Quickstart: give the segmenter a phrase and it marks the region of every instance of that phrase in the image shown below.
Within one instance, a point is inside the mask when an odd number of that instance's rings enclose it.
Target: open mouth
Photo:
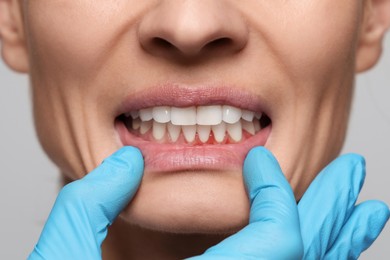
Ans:
[[[266,114],[241,109],[233,106],[225,105],[210,105],[208,106],[194,106],[182,108],[178,107],[163,106],[153,107],[128,112],[118,117],[118,120],[122,122],[126,127],[129,133],[146,141],[162,143],[199,145],[210,144],[229,144],[240,143],[253,136],[271,124],[271,121]]]
[[[126,145],[138,147],[144,156],[145,164],[145,171],[159,173],[163,172],[194,171],[210,170],[214,171],[233,170],[241,170],[246,155],[252,147],[266,145],[272,126],[272,121],[265,109],[266,103],[262,102],[261,98],[241,89],[222,87],[187,87],[170,85],[168,86],[151,88],[142,93],[134,94],[130,96],[125,100],[115,120],[115,127],[122,145]]]

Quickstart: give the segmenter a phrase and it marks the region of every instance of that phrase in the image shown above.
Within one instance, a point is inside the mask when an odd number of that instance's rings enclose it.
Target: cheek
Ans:
[[[295,195],[299,198],[319,171],[339,153],[345,135],[352,92],[356,44],[360,26],[359,22],[362,16],[361,1],[350,0],[342,1],[304,1],[291,1],[289,5],[295,5],[294,12],[282,14],[284,22],[273,20],[272,26],[261,25],[268,45],[281,66],[281,74],[288,76],[288,84],[283,85],[278,91],[286,109],[280,109],[278,116],[281,122],[275,122],[273,132],[278,138],[273,139],[270,145],[295,191]],[[291,144],[286,148],[285,143]],[[293,124],[286,125],[293,120]]]
[[[69,149],[69,145],[67,145],[67,138],[63,138],[69,135],[67,134],[63,135],[61,132],[68,128],[61,127],[62,124],[56,120],[52,113],[47,113],[47,109],[41,106],[37,105],[37,101],[34,101],[34,122],[37,135],[41,145],[43,149],[50,159],[54,163],[58,166],[62,173],[63,173],[69,178],[73,180],[82,177],[83,169],[75,169],[71,167],[69,162],[75,160],[69,158],[73,156],[65,156],[75,154]],[[77,174],[77,172],[81,174]]]
[[[328,76],[346,69],[350,70],[353,65],[354,60],[356,39],[358,34],[359,22],[362,14],[361,5],[358,1],[347,0],[349,1],[319,1],[315,4],[306,4],[304,13],[297,12],[292,16],[290,21],[275,45],[280,47],[284,63],[291,69],[291,77],[301,80],[320,79],[331,78]]]
[[[43,147],[48,155],[68,177],[75,179],[81,177],[87,171],[80,158],[80,152],[75,139],[80,134],[82,125],[79,119],[81,111],[85,110],[91,103],[96,104],[93,94],[100,93],[91,91],[90,86],[96,88],[96,84],[92,84],[90,78],[96,78],[98,67],[103,63],[109,49],[109,45],[117,31],[121,29],[117,23],[123,22],[112,17],[124,17],[117,14],[121,9],[109,2],[96,4],[91,1],[51,1],[37,0],[26,3],[25,16],[26,31],[30,58],[31,70],[30,76],[31,80],[34,109],[35,124],[38,136]],[[128,4],[127,1],[116,1],[117,4]]]
[[[113,46],[109,45],[117,39],[114,38],[126,32],[124,27],[129,23],[134,22],[135,15],[125,14],[125,10],[129,10],[132,1],[119,0],[114,3],[111,1],[97,3],[88,0],[78,1],[49,1],[37,0],[28,4],[26,15],[27,32],[31,49],[32,61],[37,63],[41,66],[45,66],[46,71],[54,70],[52,71],[70,72],[76,75],[81,73],[85,70],[91,69],[95,69],[102,64],[104,58]]]

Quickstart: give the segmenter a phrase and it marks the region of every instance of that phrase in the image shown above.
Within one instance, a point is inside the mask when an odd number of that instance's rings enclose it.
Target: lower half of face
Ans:
[[[271,150],[278,160],[298,199],[321,169],[337,156],[341,148],[348,120],[354,73],[354,55],[361,8],[359,0],[342,3],[328,0],[317,4],[307,3],[270,3],[250,1],[244,6],[233,1],[221,1],[220,5],[204,6],[201,1],[193,1],[192,6],[163,4],[118,2],[121,8],[114,8],[107,3],[101,3],[91,8],[87,1],[69,2],[59,9],[56,2],[36,1],[26,8],[27,34],[29,41],[35,122],[39,138],[46,152],[68,178],[77,180],[99,165],[102,160],[124,145],[132,145],[141,148],[145,161],[144,177],[136,196],[121,216],[131,222],[152,229],[176,232],[218,233],[236,231],[248,222],[249,204],[242,176],[242,166],[246,155],[253,146],[264,146]],[[196,23],[188,22],[188,14],[192,17]],[[232,24],[226,25],[226,15]],[[329,23],[329,14],[335,18]]]

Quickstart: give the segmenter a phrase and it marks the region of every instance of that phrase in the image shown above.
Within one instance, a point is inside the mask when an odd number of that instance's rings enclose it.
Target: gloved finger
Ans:
[[[322,258],[334,242],[342,227],[352,212],[365,178],[365,163],[364,158],[359,155],[353,154],[341,156],[329,165],[317,176],[303,196],[298,205],[302,237],[305,250],[304,259],[313,259]]]
[[[251,205],[249,224],[239,232],[229,237],[217,245],[207,250],[202,257],[213,259],[223,258],[238,259],[300,259],[303,251],[302,246],[296,202],[291,188],[281,170],[277,161],[271,153],[266,149],[262,147],[257,147],[250,151],[244,163],[243,175]]]
[[[93,219],[101,223],[104,221],[111,224],[118,215],[129,202],[136,192],[138,188],[142,178],[144,167],[143,157],[138,148],[128,146],[120,149],[112,155],[104,160],[100,166],[80,180],[83,190],[77,189],[84,201],[88,206],[91,209],[89,204],[96,205],[98,212],[104,213],[103,218],[101,221],[94,215]]]
[[[132,147],[123,147],[111,156],[104,160],[102,164],[82,179],[71,183],[67,185],[62,189],[57,198],[54,206],[45,225],[38,243],[30,257],[33,259],[40,255],[59,256],[52,259],[70,259],[75,255],[83,256],[83,259],[101,259],[101,254],[100,247],[107,234],[107,228],[130,201],[140,184],[143,172],[143,159],[139,149]],[[62,254],[69,253],[69,256]]]
[[[366,201],[356,206],[351,216],[348,221],[344,226],[335,242],[329,251],[325,254],[325,259],[357,259],[364,250],[371,246],[383,229],[390,216],[390,212],[387,205],[380,201]]]

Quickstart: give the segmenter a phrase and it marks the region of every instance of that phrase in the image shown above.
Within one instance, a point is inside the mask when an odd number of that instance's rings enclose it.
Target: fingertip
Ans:
[[[388,205],[382,201],[376,200],[368,200],[370,201],[365,201],[356,206],[354,214],[356,215],[356,222],[359,223],[359,228],[367,231],[363,233],[368,240],[370,244],[377,238],[385,226],[390,216],[390,211]]]
[[[84,200],[88,201],[88,205],[94,205],[98,208],[103,209],[104,214],[110,223],[128,203],[132,199],[140,184],[143,176],[144,162],[141,152],[137,147],[126,146],[121,148],[103,161],[101,165],[85,176],[81,181],[79,185],[79,190],[87,191],[88,194],[83,196]]]
[[[115,163],[119,166],[123,165],[127,167],[131,165],[142,165],[143,167],[143,157],[141,152],[138,148],[131,146],[124,146],[115,152],[104,160],[103,163],[106,162]]]
[[[356,153],[346,153],[348,154],[341,155],[340,158],[344,158],[354,163],[355,164],[359,164],[363,166],[365,166],[366,162],[365,158],[361,155]]]
[[[355,172],[359,172],[362,176],[363,179],[365,176],[366,170],[365,172],[366,166],[366,161],[364,157],[362,155],[354,153],[348,153],[350,154],[345,154],[340,156],[336,161],[346,164],[355,170]]]
[[[384,202],[376,200],[369,200],[361,203],[357,205],[349,218],[344,225],[342,229],[339,233],[337,239],[333,244],[331,249],[327,253],[327,259],[358,259],[361,253],[371,246],[380,234],[389,218],[390,213],[388,207]]]
[[[143,157],[141,152],[137,147],[129,146],[124,146],[118,150],[110,156],[104,160],[102,164],[107,164],[107,163],[116,167],[121,168],[129,169],[131,173],[139,175],[142,175],[144,168],[144,162]]]
[[[333,161],[327,166],[323,170],[316,178],[313,183],[317,183],[322,186],[326,185],[332,190],[336,191],[332,194],[337,194],[340,192],[347,192],[346,186],[347,187],[352,190],[349,195],[354,204],[363,185],[365,180],[366,174],[366,165],[365,158],[358,154],[349,153],[351,154],[345,154],[340,156]],[[312,185],[310,185],[309,190],[310,190]]]
[[[361,155],[353,153],[352,153],[342,156],[348,163],[349,169],[352,169],[351,174],[352,172],[352,178],[354,185],[355,189],[354,194],[355,200],[356,202],[357,197],[360,192],[365,181],[366,175],[366,162],[365,158]]]
[[[370,208],[367,212],[368,212],[377,219],[380,220],[382,220],[378,222],[381,222],[385,224],[389,219],[390,217],[390,210],[387,204],[382,201],[378,200],[370,200],[370,201],[363,202],[367,205],[366,206]]]
[[[259,168],[268,167],[269,169],[270,164],[279,168],[279,164],[274,156],[267,148],[260,146],[251,149],[248,153],[245,159],[244,163],[244,167],[243,171],[244,175],[250,175],[254,172],[256,172]]]
[[[243,174],[244,180],[250,199],[252,200],[260,190],[266,187],[278,187],[284,190],[290,191],[291,187],[283,174],[278,162],[274,156],[267,148],[263,147],[255,147],[250,150],[244,162]]]
[[[246,161],[258,160],[258,158],[262,157],[266,157],[269,159],[275,161],[273,162],[277,162],[276,158],[274,156],[268,149],[263,146],[259,146],[252,148],[248,153],[245,160]]]
[[[261,170],[261,164],[267,160],[270,156],[269,155],[270,152],[264,147],[253,147],[248,153],[244,161],[243,172],[244,181],[248,192],[251,198],[254,191],[255,184],[259,176],[258,172]]]
[[[144,165],[144,161],[141,152],[137,147],[126,146],[121,148],[114,153],[110,156],[103,160],[100,166],[96,168],[91,172],[81,179],[84,182],[99,182],[104,183],[108,182],[112,185],[122,186],[123,183],[128,183],[131,187],[138,186],[141,181],[143,175]]]
[[[132,146],[123,146],[115,152],[112,154],[115,156],[127,156],[132,155],[137,156],[137,154],[142,157],[142,154],[139,148]]]

